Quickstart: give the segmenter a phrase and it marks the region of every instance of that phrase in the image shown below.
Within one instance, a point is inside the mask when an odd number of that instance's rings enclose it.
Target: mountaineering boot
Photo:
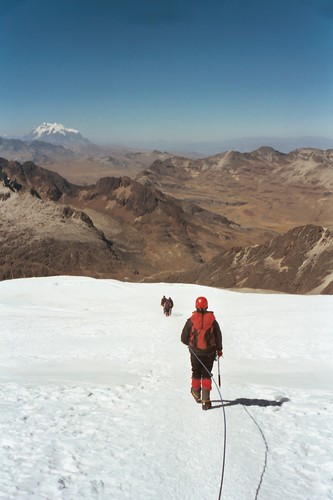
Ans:
[[[207,410],[211,408],[210,393],[212,386],[212,384],[211,379],[206,378],[202,380],[202,408],[203,410]]]
[[[210,393],[210,392],[208,389],[204,388],[202,390],[202,408],[203,410],[207,410],[211,408]]]
[[[198,403],[202,402],[201,401],[200,396],[201,398],[201,380],[192,378],[191,394]]]
[[[198,403],[202,402],[201,401],[200,396],[200,390],[195,390],[192,386],[191,389],[191,393],[194,398],[197,402]]]

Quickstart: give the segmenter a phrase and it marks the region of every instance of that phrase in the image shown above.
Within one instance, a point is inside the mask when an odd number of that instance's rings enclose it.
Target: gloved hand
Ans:
[[[217,356],[219,357],[223,356],[223,350],[222,349],[217,351]]]

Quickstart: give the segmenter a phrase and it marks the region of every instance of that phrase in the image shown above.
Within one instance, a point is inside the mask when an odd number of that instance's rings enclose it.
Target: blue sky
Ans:
[[[214,141],[242,137],[273,136],[279,137],[318,136],[333,137],[333,5],[331,0],[52,0],[0,0],[0,46],[1,68],[0,95],[0,135],[19,136],[27,133],[42,122],[57,122],[80,131],[86,137],[98,143],[145,144],[161,141],[176,142]]]

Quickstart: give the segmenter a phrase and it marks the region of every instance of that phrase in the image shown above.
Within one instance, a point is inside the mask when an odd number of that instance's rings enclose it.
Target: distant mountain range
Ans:
[[[75,185],[54,172],[28,162],[22,164],[0,158],[0,214],[0,279],[68,274],[136,281],[188,282],[227,288],[252,288],[294,293],[333,293],[333,211],[333,152],[308,149],[298,150],[287,155],[269,148],[262,148],[251,153],[229,152],[198,160],[172,156],[167,160],[158,160],[133,179],[128,176],[102,178],[92,185]]]
[[[302,136],[298,137],[257,137],[228,139],[216,141],[182,142],[175,143],[166,141],[148,144],[143,144],[142,147],[148,148],[148,147],[172,152],[176,154],[181,154],[192,157],[203,157],[216,154],[227,151],[250,152],[265,146],[270,147],[284,153],[288,153],[296,149],[305,148],[313,148],[325,150],[328,149],[333,149],[333,138],[310,136]]]
[[[34,129],[28,134],[21,138],[8,138],[0,137],[0,156],[16,161],[33,161],[42,165],[47,165],[51,163],[57,163],[76,160],[86,154],[89,147],[89,153],[95,153],[99,148],[82,136],[78,130],[67,128],[60,124],[54,123],[44,123]]]
[[[76,177],[80,177],[80,182],[90,182],[92,178],[96,181],[99,177],[116,173],[121,175],[130,171],[136,173],[151,164],[154,160],[167,158],[171,154],[158,151],[135,150],[124,147],[105,147],[94,144],[80,134],[78,130],[67,128],[60,124],[44,123],[22,138],[14,138],[0,137],[0,157],[19,162],[33,161],[39,165],[56,170],[76,181]]]
[[[302,148],[333,149],[333,138],[317,136],[282,137],[272,137],[268,136],[228,139],[224,139],[212,141],[201,141],[185,142],[165,141],[141,143],[135,145],[111,146],[100,146],[93,143],[82,135],[77,129],[72,128],[68,128],[61,124],[44,122],[23,137],[14,138],[29,143],[33,141],[41,141],[55,145],[60,145],[80,154],[104,156],[107,151],[121,150],[134,151],[150,151],[155,150],[155,152],[167,151],[171,154],[179,154],[194,158],[212,155],[227,151],[250,152],[265,146],[272,148],[285,153]],[[33,158],[25,158],[26,161]],[[7,137],[2,140],[8,139]]]
[[[53,162],[64,162],[75,159],[76,157],[75,153],[71,150],[62,146],[39,140],[29,141],[25,141],[18,139],[9,139],[0,137],[0,156],[11,160],[23,162],[26,161],[33,161],[41,165],[47,165]]]

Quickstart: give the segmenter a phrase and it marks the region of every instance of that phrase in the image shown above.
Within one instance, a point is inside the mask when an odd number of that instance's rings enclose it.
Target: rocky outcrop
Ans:
[[[54,172],[45,169],[36,165],[32,162],[26,162],[22,164],[12,161],[7,161],[6,159],[0,158],[0,172],[19,183],[23,191],[29,191],[34,193],[38,197],[49,200],[58,201],[64,193],[77,189],[75,185],[70,183],[58,174]]]
[[[0,194],[0,280],[25,277],[59,275],[82,275],[101,278],[105,277],[122,279],[127,278],[132,279],[136,271],[127,266],[113,247],[112,242],[107,240],[102,232],[96,228],[90,218],[84,213],[67,206],[58,205],[53,201],[42,199],[33,194],[29,190],[11,191],[7,186],[1,186]]]

